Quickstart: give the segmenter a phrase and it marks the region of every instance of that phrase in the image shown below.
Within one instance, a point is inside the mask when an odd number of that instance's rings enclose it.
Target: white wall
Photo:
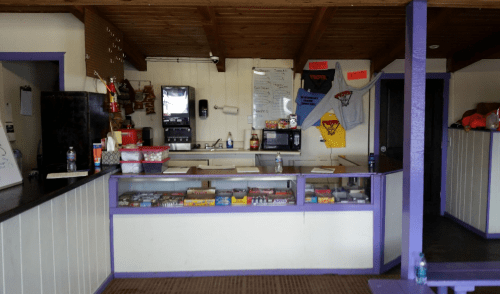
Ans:
[[[92,78],[86,77],[85,52],[85,43],[84,24],[71,14],[59,13],[36,13],[32,14],[26,13],[19,14],[13,13],[0,13],[0,52],[65,52],[65,65],[64,69],[65,85],[65,90],[72,91],[88,91],[105,93],[105,87]]]
[[[218,73],[214,64],[202,63],[184,63],[148,62],[148,72],[140,72],[132,68],[125,69],[125,78],[132,80],[150,80],[153,84],[156,97],[155,106],[156,115],[146,115],[144,110],[139,110],[131,115],[136,127],[153,127],[155,144],[160,144],[164,139],[161,123],[161,100],[160,89],[162,85],[186,85],[193,86],[196,90],[196,100],[207,99],[209,104],[209,116],[204,121],[197,116],[197,143],[213,143],[220,137],[224,142],[229,131],[233,135],[236,148],[242,148],[244,129],[251,129],[251,125],[247,121],[247,117],[252,115],[252,67],[270,67],[293,68],[293,60],[236,59],[226,59],[226,72]],[[374,90],[364,96],[365,122],[352,130],[346,132],[346,148],[327,149],[324,143],[320,141],[320,132],[315,128],[311,128],[303,132],[301,160],[324,160],[330,162],[331,157],[336,159],[339,154],[367,155],[368,151],[368,100],[371,96],[373,110]],[[340,60],[345,77],[349,71],[369,70],[371,63],[367,60]],[[221,106],[227,105],[239,107],[239,115],[227,115],[218,110],[213,109],[214,105]],[[294,101],[301,83],[299,74],[294,77]],[[360,87],[367,83],[368,79],[348,82],[352,85]],[[335,60],[328,60],[329,68],[335,68]],[[373,111],[370,118],[373,122]],[[305,68],[309,68],[307,63]]]
[[[38,143],[41,138],[41,114],[40,91],[53,91],[58,90],[58,65],[52,62],[47,61],[41,62],[9,62],[5,61],[0,63],[0,79],[3,75],[3,91],[4,95],[0,95],[0,105],[4,105],[9,102],[12,107],[12,115],[16,139],[15,141],[11,142],[11,147],[19,149],[23,155],[23,170],[22,174],[25,178],[31,169],[37,167],[37,151]],[[20,97],[20,86],[30,85],[32,92],[32,116],[20,115],[21,106]],[[2,119],[6,119],[2,114]],[[0,88],[2,84],[0,81]]]

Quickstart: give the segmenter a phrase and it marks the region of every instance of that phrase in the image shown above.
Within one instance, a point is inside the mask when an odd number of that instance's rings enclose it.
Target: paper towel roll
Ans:
[[[250,141],[252,133],[252,130],[245,130],[244,137],[244,148],[245,150],[249,150],[250,148]]]
[[[238,109],[237,107],[225,106],[223,108],[223,113],[230,114],[238,114]]]

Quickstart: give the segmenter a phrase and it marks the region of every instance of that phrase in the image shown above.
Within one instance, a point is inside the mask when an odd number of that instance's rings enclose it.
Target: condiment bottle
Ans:
[[[254,133],[253,133],[251,138],[250,141],[250,150],[258,150],[259,148],[259,140],[258,136]]]
[[[229,148],[233,148],[233,139],[231,133],[232,132],[229,132],[228,137],[226,143],[226,148],[231,149]]]

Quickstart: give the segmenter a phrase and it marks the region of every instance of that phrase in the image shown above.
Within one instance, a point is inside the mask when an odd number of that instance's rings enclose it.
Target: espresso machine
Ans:
[[[196,119],[195,106],[195,92],[193,87],[185,86],[161,86],[162,108],[162,124],[164,129],[165,145],[170,146],[170,151],[181,150],[191,150],[196,143]]]

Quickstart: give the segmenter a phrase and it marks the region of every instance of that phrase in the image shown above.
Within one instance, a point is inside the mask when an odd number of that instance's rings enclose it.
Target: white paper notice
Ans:
[[[29,91],[21,90],[21,109],[20,114],[23,115],[31,116],[32,114],[32,91]]]
[[[282,118],[287,118],[292,112],[293,96],[292,98],[293,84],[293,70],[285,68],[254,68],[253,73],[253,129],[261,129],[265,128],[265,120],[276,120]]]

